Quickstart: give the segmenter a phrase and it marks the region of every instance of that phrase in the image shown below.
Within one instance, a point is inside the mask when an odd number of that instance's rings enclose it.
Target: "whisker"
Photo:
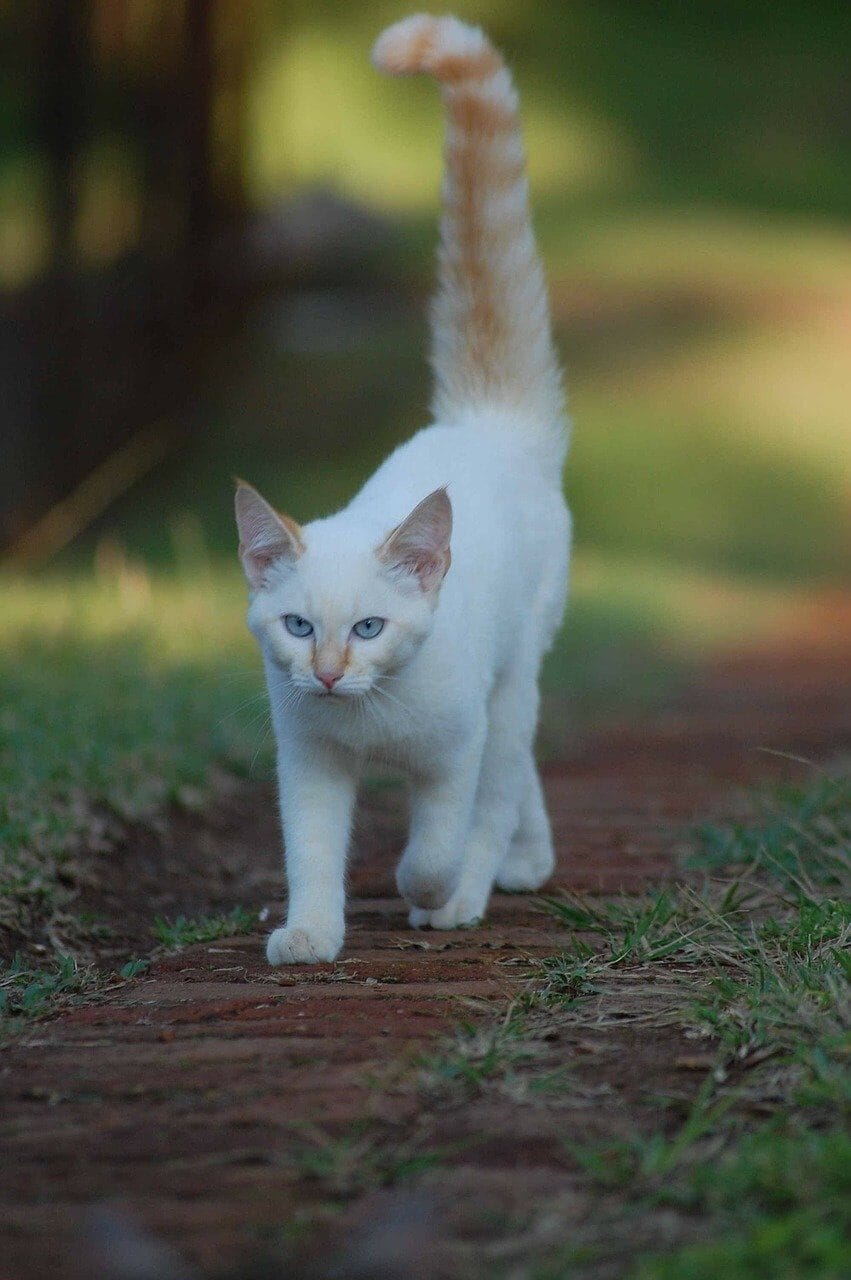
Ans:
[[[248,698],[221,716],[215,723],[214,728],[218,728],[227,720],[231,719],[247,709],[256,705],[262,700],[267,700],[267,694],[265,690],[261,690],[254,693]]]
[[[259,726],[263,726],[267,721],[271,723],[271,716],[268,708],[264,707],[247,722],[239,727],[242,733],[247,737],[252,736]]]
[[[416,722],[415,717],[411,709],[399,698],[381,685],[376,684],[372,691],[385,699],[395,709],[395,713],[402,712],[405,721],[409,726],[413,726]]]
[[[271,725],[271,715],[266,720],[263,733],[259,743],[256,748],[249,767],[249,776],[253,776],[255,766],[259,756],[265,745],[270,733]]]

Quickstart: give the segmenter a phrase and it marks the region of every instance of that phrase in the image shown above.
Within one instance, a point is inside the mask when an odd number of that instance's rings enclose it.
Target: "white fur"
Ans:
[[[533,754],[539,665],[560,623],[566,594],[570,530],[557,467],[553,465],[553,440],[565,434],[560,406],[542,422],[539,398],[530,417],[474,390],[452,419],[421,431],[389,457],[344,511],[287,533],[261,498],[243,486],[237,501],[244,563],[253,589],[248,621],[263,653],[278,749],[280,798],[289,888],[288,923],[270,936],[267,952],[271,964],[333,960],[344,942],[345,864],[357,784],[366,769],[385,768],[408,778],[411,794],[411,829],[396,877],[413,925],[451,928],[483,918],[494,881],[506,889],[535,889],[549,876],[553,863],[551,835]],[[422,565],[398,564],[383,551],[388,535],[431,493],[409,541],[422,541]],[[366,616],[387,619],[379,637],[360,641],[350,628]],[[294,638],[283,625],[288,613],[313,623],[313,637]],[[443,579],[449,509],[439,487],[445,486],[452,506],[451,566]],[[330,664],[342,674],[329,694],[315,673]]]

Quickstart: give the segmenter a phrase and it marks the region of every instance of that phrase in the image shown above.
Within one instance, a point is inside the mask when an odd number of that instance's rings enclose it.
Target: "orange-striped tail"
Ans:
[[[485,413],[525,431],[546,463],[561,467],[566,441],[560,372],[552,340],[546,291],[529,215],[528,189],[516,91],[502,58],[482,32],[451,17],[415,15],[390,27],[379,37],[373,52],[374,65],[391,74],[429,73],[440,83],[447,117],[438,291],[433,303],[433,364],[436,382],[434,411],[438,421],[449,422]]]

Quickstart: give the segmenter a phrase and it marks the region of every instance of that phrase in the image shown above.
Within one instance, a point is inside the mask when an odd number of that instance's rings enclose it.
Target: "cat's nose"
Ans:
[[[342,676],[343,672],[325,671],[316,671],[317,677],[329,692],[333,689],[334,685],[339,681]]]

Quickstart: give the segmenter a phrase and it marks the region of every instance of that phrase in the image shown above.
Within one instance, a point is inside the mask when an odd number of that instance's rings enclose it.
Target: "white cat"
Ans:
[[[448,117],[438,291],[432,315],[436,423],[393,452],[344,511],[301,528],[241,482],[235,495],[241,559],[252,591],[248,621],[263,653],[278,749],[280,797],[289,891],[288,923],[272,932],[266,953],[271,964],[334,960],[344,940],[345,863],[357,783],[365,767],[383,766],[407,776],[411,793],[411,832],[396,875],[415,927],[454,928],[483,918],[493,884],[509,890],[538,889],[553,868],[552,840],[533,752],[540,663],[561,621],[566,595],[570,525],[559,479],[567,442],[560,376],[551,338],[546,293],[530,224],[516,94],[502,59],[480,31],[451,18],[417,15],[386,29],[372,53],[377,67],[394,74],[427,72],[439,81]]]

